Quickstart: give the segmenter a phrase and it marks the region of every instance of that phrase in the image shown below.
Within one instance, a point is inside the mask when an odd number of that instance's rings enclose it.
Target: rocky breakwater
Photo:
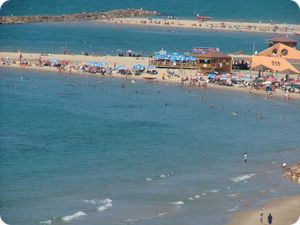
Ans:
[[[119,9],[106,12],[97,12],[85,13],[85,12],[77,14],[54,15],[52,16],[47,15],[27,16],[4,16],[0,17],[0,24],[19,24],[29,23],[52,22],[72,22],[77,21],[98,20],[102,20],[116,18],[128,17],[151,16],[155,16],[161,14],[156,11],[151,11],[140,9]]]
[[[289,167],[285,168],[284,169],[283,176],[293,181],[298,183],[299,185],[300,183],[300,162],[297,163]]]

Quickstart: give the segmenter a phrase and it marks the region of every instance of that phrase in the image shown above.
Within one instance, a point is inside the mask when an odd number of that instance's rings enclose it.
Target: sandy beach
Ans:
[[[228,225],[255,225],[260,224],[260,215],[262,212],[264,216],[263,220],[263,224],[268,224],[267,217],[271,212],[273,218],[273,225],[290,225],[296,222],[300,216],[300,195],[295,196],[289,196],[291,197],[273,199],[266,204],[258,208],[249,210],[243,212],[239,212],[233,215],[232,222]]]
[[[289,35],[300,34],[300,25],[296,24],[282,24],[260,23],[245,22],[221,21],[210,21],[202,22],[195,20],[181,20],[167,19],[163,19],[133,18],[113,18],[115,19],[103,20],[96,20],[100,23],[106,23],[120,25],[145,26],[159,27],[172,28],[177,28],[201,30],[212,30],[223,31],[246,32],[268,33],[275,34],[284,34]]]
[[[110,67],[118,66],[121,65],[130,68],[135,64],[149,65],[150,58],[146,57],[138,57],[140,58],[132,57],[106,56],[94,56],[76,55],[54,54],[49,54],[44,56],[41,56],[41,60],[49,60],[54,59],[58,60],[67,61],[71,64],[80,64],[91,61],[103,62],[107,62]],[[165,83],[167,84],[180,85],[182,77],[187,78],[195,77],[197,71],[193,70],[176,70],[177,76],[166,76],[167,72],[167,69],[161,69],[157,69],[158,73],[155,77],[156,77],[155,82]],[[4,65],[0,65],[0,67],[5,67],[10,68],[35,70],[47,72],[58,72],[59,70],[54,67],[42,66],[44,67],[36,66],[34,63],[39,61],[40,54],[36,53],[22,53],[23,58],[30,62],[32,66],[21,67],[17,64]],[[257,91],[253,90],[250,93],[248,88],[243,87],[229,86],[231,87],[212,84],[208,83],[208,88],[213,88],[222,90],[239,92],[253,95],[257,95],[261,97],[265,97],[266,93],[264,91],[258,90]],[[144,80],[150,75],[144,74],[140,76],[131,75],[129,76],[122,75],[115,72],[111,77],[134,80]],[[16,60],[19,58],[19,53],[11,52],[0,52],[0,58],[4,58],[8,57]],[[101,76],[103,75],[97,74],[94,75],[89,73],[85,73],[75,70],[71,70],[71,73],[68,69],[68,71],[61,71],[61,73],[69,75],[74,74],[81,74],[97,76]],[[285,94],[282,90],[278,89],[273,92],[273,97],[277,98],[284,99]],[[300,94],[294,93],[290,93],[290,100],[300,100]]]

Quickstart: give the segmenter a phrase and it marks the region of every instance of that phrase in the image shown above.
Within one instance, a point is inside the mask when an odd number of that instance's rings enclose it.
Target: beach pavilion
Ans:
[[[297,50],[281,43],[279,43],[261,52],[257,55],[252,56],[252,60],[251,67],[252,70],[266,71],[267,70],[272,72],[281,73],[296,74],[300,74],[300,51]]]
[[[228,73],[226,72],[231,72],[232,68],[232,57],[228,55],[223,53],[217,48],[194,48],[192,54],[193,56],[197,58],[197,66],[202,72],[206,72],[206,73],[215,71]]]
[[[213,71],[224,72],[231,72],[232,66],[232,57],[221,52],[216,48],[194,48],[193,51],[185,55],[177,53],[173,53],[169,54],[166,52],[163,53],[159,52],[155,53],[150,62],[151,65],[155,65],[159,68],[184,69],[192,69],[199,70],[204,73],[215,72]]]

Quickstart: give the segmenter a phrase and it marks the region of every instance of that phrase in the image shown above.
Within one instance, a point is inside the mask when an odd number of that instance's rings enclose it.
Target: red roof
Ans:
[[[228,55],[221,52],[216,49],[212,48],[202,48],[206,51],[194,51],[194,56],[201,56],[209,58],[230,58],[232,57]],[[199,47],[198,49],[200,49]]]
[[[286,43],[297,43],[297,41],[295,40],[289,39],[288,37],[284,37],[284,36],[282,37],[277,37],[270,39],[269,38],[269,42],[273,42]]]

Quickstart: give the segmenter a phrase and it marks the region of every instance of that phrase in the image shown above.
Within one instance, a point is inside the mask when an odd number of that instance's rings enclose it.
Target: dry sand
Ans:
[[[200,22],[196,20],[184,20],[162,19],[154,19],[150,20],[147,18],[115,18],[108,20],[99,20],[98,22],[102,23],[106,23],[122,25],[132,25],[161,27],[170,28],[185,28],[201,30],[213,30],[224,31],[247,32],[253,32],[279,34],[286,34],[292,35],[296,33],[300,34],[300,24],[279,24],[261,23],[239,22],[215,21]],[[273,30],[277,27],[276,31]]]
[[[135,64],[149,65],[149,57],[142,57],[138,58],[132,57],[106,56],[95,56],[73,55],[56,54],[52,54],[47,56],[41,56],[42,60],[48,60],[52,59],[69,61],[71,63],[79,63],[92,61],[103,62],[107,62],[110,67],[114,67],[114,64],[119,65],[123,65],[130,68]],[[157,82],[178,85],[181,81],[181,77],[194,77],[197,71],[193,70],[175,70],[179,77],[167,77],[167,69],[158,69]],[[249,89],[240,87],[229,87],[211,84],[208,84],[208,88],[212,88],[216,89],[233,91],[242,93],[243,92],[249,94]],[[58,69],[53,67],[39,67],[32,65],[21,69],[37,70],[39,71],[54,72],[58,72]],[[30,62],[34,62],[38,61],[40,54],[36,53],[22,53],[23,57]],[[133,76],[135,75],[127,76],[116,74],[111,77],[126,79],[142,80],[149,75]],[[8,57],[12,59],[19,59],[19,53],[11,52],[0,52],[0,58]],[[273,93],[273,97],[284,100],[285,93],[281,90],[277,90]],[[256,95],[261,97],[265,97],[265,91],[257,91],[253,90],[250,95]],[[293,100],[300,100],[300,94],[290,93],[290,98],[293,102]],[[2,67],[16,68],[20,69],[20,66],[16,64],[12,64],[10,65],[0,65]],[[92,76],[102,76],[98,74],[92,75],[94,74],[72,71],[73,74],[84,74]],[[65,74],[71,74],[68,72],[61,72]],[[166,79],[162,80],[163,75]]]
[[[238,212],[233,215],[231,225],[261,225],[260,220],[260,214],[263,213],[264,217],[263,224],[268,224],[267,217],[270,212],[273,217],[273,221],[272,225],[290,225],[296,222],[300,215],[300,195],[296,195],[298,196],[293,196],[284,198],[280,198],[274,199],[262,206],[258,208],[249,210],[242,212]]]

